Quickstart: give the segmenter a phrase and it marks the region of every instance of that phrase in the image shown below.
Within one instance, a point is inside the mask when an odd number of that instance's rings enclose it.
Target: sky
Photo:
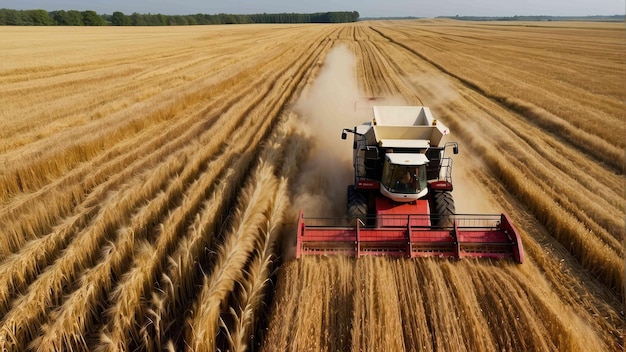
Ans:
[[[497,0],[327,0],[158,0],[0,0],[0,8],[19,9],[70,10],[93,10],[100,14],[111,14],[116,11],[120,11],[128,15],[134,12],[173,15],[230,13],[235,14],[274,13],[288,12],[305,13],[336,11],[358,11],[361,17],[413,17],[462,16],[499,16],[532,15],[569,16],[605,15],[625,14],[626,10],[625,0],[521,0],[517,1]]]

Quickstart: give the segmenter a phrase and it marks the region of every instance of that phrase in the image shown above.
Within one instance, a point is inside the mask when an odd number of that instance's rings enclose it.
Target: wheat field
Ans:
[[[0,349],[8,351],[309,350],[555,351],[622,350],[624,346],[624,187],[626,31],[621,24],[560,22],[463,22],[448,20],[358,22],[338,25],[242,25],[157,28],[0,27]],[[312,216],[343,216],[345,190],[351,178],[351,146],[339,138],[341,128],[358,125],[369,115],[356,101],[367,96],[385,97],[383,104],[427,105],[446,124],[461,147],[453,171],[457,211],[466,213],[507,212],[520,232],[528,260],[521,266],[507,261],[321,257],[292,258],[298,210]]]

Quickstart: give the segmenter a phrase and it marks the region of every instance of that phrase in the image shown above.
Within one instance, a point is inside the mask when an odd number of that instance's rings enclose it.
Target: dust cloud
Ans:
[[[456,211],[459,214],[481,214],[500,213],[501,209],[496,205],[491,194],[485,189],[486,185],[480,181],[479,176],[484,173],[481,169],[481,163],[469,154],[470,150],[460,150],[459,154],[454,157],[453,170],[453,183],[454,189],[452,193],[454,198]]]
[[[461,99],[461,96],[455,88],[453,84],[446,76],[439,74],[429,74],[425,73],[408,79],[411,85],[417,88],[420,93],[420,97],[424,105],[433,109],[444,105],[449,104]]]
[[[356,76],[356,56],[345,46],[338,46],[331,50],[327,56],[318,76],[310,87],[305,91],[295,106],[295,112],[301,117],[300,132],[310,140],[310,148],[307,159],[301,167],[300,176],[294,184],[292,201],[295,209],[302,209],[306,217],[346,217],[346,198],[347,186],[353,183],[352,148],[352,136],[348,135],[348,140],[341,140],[341,132],[343,128],[353,128],[369,119],[369,112],[362,109],[355,109],[355,102],[361,95],[358,88]]]

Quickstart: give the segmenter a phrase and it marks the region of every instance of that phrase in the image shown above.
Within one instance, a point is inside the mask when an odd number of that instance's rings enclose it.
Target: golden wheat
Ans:
[[[226,331],[229,343],[229,349],[236,351],[246,351],[254,341],[253,329],[258,318],[255,312],[259,311],[271,273],[272,261],[276,259],[277,244],[284,220],[285,211],[289,202],[287,190],[288,186],[288,177],[292,175],[298,165],[291,160],[299,150],[288,146],[288,120],[281,125],[275,139],[270,139],[264,150],[261,160],[268,162],[274,170],[281,177],[274,197],[274,201],[268,215],[266,227],[261,230],[260,249],[253,258],[245,277],[240,281],[241,289],[236,301],[236,308],[230,307],[233,324],[232,328],[222,322],[222,326]]]
[[[277,185],[271,169],[266,167],[259,170],[253,177],[251,182],[244,192],[234,215],[232,234],[225,234],[225,243],[221,245],[218,254],[218,258],[213,268],[213,272],[206,278],[193,315],[190,320],[187,336],[187,340],[193,350],[214,350],[215,348],[220,312],[225,301],[229,294],[234,288],[236,282],[241,279],[242,271],[249,256],[258,244],[262,226],[265,222],[273,199],[272,195]]]
[[[187,348],[233,350],[323,350],[402,349],[478,351],[505,350],[619,350],[623,348],[621,305],[624,277],[623,127],[624,89],[617,77],[623,72],[624,27],[608,23],[535,23],[531,26],[440,20],[362,22],[342,25],[213,26],[200,28],[2,28],[3,66],[0,70],[0,96],[4,97],[0,118],[0,350],[181,350]],[[307,156],[318,153],[330,164],[335,145],[317,139],[327,121],[343,118],[331,112],[315,125],[305,127],[306,113],[295,114],[298,95],[306,96],[331,49],[341,44],[355,54],[357,83],[364,95],[387,96],[392,103],[429,105],[463,147],[455,179],[471,178],[491,209],[506,210],[520,231],[528,259],[523,266],[485,261],[306,258],[279,266],[278,243],[291,244],[300,191],[317,191],[301,176],[312,171],[318,188],[337,183],[305,164]],[[341,91],[343,82],[335,82],[327,91]],[[362,121],[348,121],[347,128]]]
[[[126,211],[146,198],[145,194],[152,194],[162,187],[162,183],[172,176],[167,169],[157,173],[160,177],[152,178],[147,184],[142,184],[145,180],[139,179],[131,186],[127,188],[128,192],[119,192],[109,200],[114,206],[100,211],[92,225],[77,235],[65,250],[64,255],[56,261],[52,267],[41,273],[31,285],[26,295],[19,299],[20,310],[13,309],[7,313],[0,329],[0,336],[17,331],[18,340],[12,341],[18,346],[34,337],[32,330],[24,329],[28,326],[36,326],[46,321],[45,315],[51,309],[58,304],[64,291],[63,287],[71,285],[72,281],[78,278],[79,273],[88,268],[96,259],[99,247],[109,236],[112,229]],[[147,171],[144,175],[146,179],[153,174]],[[182,164],[182,160],[173,160],[174,163]]]
[[[118,304],[110,312],[111,316],[118,314],[122,316],[133,315],[133,307],[137,307],[137,302],[144,294],[144,281],[155,274],[153,270],[159,270],[159,262],[168,248],[160,249],[160,240],[156,245],[155,251],[160,254],[151,257],[149,262],[142,264],[136,268],[137,274],[129,275],[128,278],[133,281],[130,285],[136,289],[132,290],[133,294],[128,297],[116,297]],[[253,141],[263,137],[263,132],[271,123],[271,119],[254,119],[255,112],[266,107],[259,101],[242,101],[242,104],[250,104],[251,108],[245,109],[233,108],[233,111],[249,111],[250,116],[245,122],[251,124],[249,128],[245,125],[234,133],[230,138],[236,141],[241,140]],[[135,341],[139,339],[140,332],[126,324],[128,320],[111,318],[115,323],[111,325],[102,333],[106,335],[102,340],[113,341],[115,346],[128,346],[129,341]],[[182,228],[167,226],[163,227],[173,232],[159,234],[159,240],[175,239],[175,234],[180,232]],[[231,156],[237,153],[240,146],[254,147],[258,142],[252,142],[248,144],[241,144],[233,145],[228,151]],[[205,176],[199,184],[206,188],[213,178]],[[182,210],[179,220],[173,220],[174,223],[183,224],[182,217],[186,210]],[[202,196],[204,192],[190,191],[193,197]],[[226,139],[216,138],[211,142],[218,143]],[[268,93],[262,90],[255,90],[262,96]],[[236,123],[240,119],[231,119],[228,125],[232,125],[231,120]],[[262,127],[255,127],[253,123],[260,123]],[[198,170],[191,170],[192,174],[196,174]],[[129,291],[128,287],[119,285]],[[215,166],[213,170],[221,169]],[[264,76],[260,80],[267,80]],[[274,105],[274,109],[281,105]],[[145,267],[152,268],[146,271]],[[205,154],[207,149],[202,149]],[[113,293],[117,296],[121,293]],[[279,111],[275,110],[274,115]],[[254,132],[254,137],[250,134]],[[196,200],[191,203],[196,204]]]

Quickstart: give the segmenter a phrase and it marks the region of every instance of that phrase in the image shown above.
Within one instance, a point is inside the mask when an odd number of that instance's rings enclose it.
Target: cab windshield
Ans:
[[[382,183],[390,192],[408,194],[417,194],[427,186],[426,173],[426,169],[425,165],[398,165],[387,163],[386,162],[383,171]]]

